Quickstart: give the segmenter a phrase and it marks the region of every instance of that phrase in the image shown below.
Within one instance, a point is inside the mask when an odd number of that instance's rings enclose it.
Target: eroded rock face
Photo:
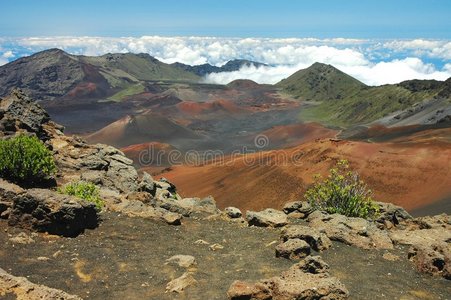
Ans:
[[[17,277],[7,273],[7,272],[0,268],[0,298],[11,299],[26,300],[49,299],[72,300],[79,300],[83,299],[77,296],[68,294],[63,291],[32,283],[23,277]]]
[[[0,179],[0,201],[7,204],[8,214],[8,225],[15,226],[65,236],[75,236],[81,233],[86,229],[92,229],[98,226],[99,220],[96,209],[94,204],[85,201],[71,196],[63,195],[53,191],[44,189],[35,189],[25,190],[15,185]]]
[[[395,226],[402,225],[408,220],[413,219],[411,215],[403,208],[390,203],[376,202],[379,206],[379,216],[376,221],[380,224],[378,228],[383,228],[390,229]]]
[[[435,243],[428,245],[415,245],[410,248],[408,256],[411,261],[415,264],[417,270],[420,272],[432,275],[444,277],[446,279],[451,280],[451,245],[448,243]]]
[[[43,125],[50,122],[50,118],[46,111],[42,109],[39,105],[28,97],[20,90],[14,90],[11,95],[0,100],[0,119],[0,136],[11,134],[21,131],[32,132],[36,134],[39,138],[44,139],[49,138],[43,127]]]
[[[374,223],[361,218],[346,217],[342,215],[336,214],[329,215],[315,210],[308,218],[309,226],[315,228],[321,232],[323,232],[332,240],[342,242],[346,244],[356,246],[365,249],[377,248],[378,249],[392,249],[393,245],[392,241],[385,230],[380,230]]]
[[[451,279],[451,217],[445,214],[431,217],[424,217],[413,219],[409,222],[406,228],[401,230],[391,230],[389,234],[392,240],[398,244],[411,245],[408,256],[415,265],[418,271],[429,274],[441,276],[447,279]]]
[[[283,257],[289,259],[300,259],[305,257],[309,255],[310,253],[310,246],[306,241],[298,239],[290,239],[284,242],[283,242],[276,247],[276,257]]]
[[[288,219],[285,213],[277,210],[268,208],[268,209],[258,212],[251,211],[247,211],[246,219],[250,226],[271,227],[280,227],[284,226],[288,224]]]
[[[328,272],[328,265],[318,256],[309,256],[293,266],[288,270],[282,273],[280,276],[269,279],[262,280],[256,283],[251,283],[240,281],[234,281],[228,291],[228,295],[229,299],[306,299],[346,299],[349,295],[349,293],[344,285],[336,278],[331,276]]]
[[[330,240],[327,235],[314,228],[306,226],[298,225],[290,225],[283,229],[281,237],[283,241],[287,241],[291,239],[298,239],[306,241],[315,251],[321,251],[330,248],[332,244]]]

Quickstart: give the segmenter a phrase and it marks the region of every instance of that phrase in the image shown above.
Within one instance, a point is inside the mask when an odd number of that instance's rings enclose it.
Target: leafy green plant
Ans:
[[[98,210],[101,210],[104,205],[104,201],[100,197],[100,192],[98,187],[92,183],[87,182],[83,181],[73,182],[69,183],[58,189],[60,193],[77,197],[93,203],[95,204]]]
[[[378,215],[378,205],[372,200],[372,192],[360,178],[358,174],[349,170],[349,163],[345,160],[340,160],[334,168],[330,169],[330,173],[327,178],[322,179],[320,175],[315,175],[315,183],[306,192],[304,196],[307,201],[315,208],[330,213],[339,213],[351,217],[374,218]]]
[[[56,172],[56,166],[51,152],[36,136],[19,135],[8,139],[0,140],[0,176],[4,178],[20,184],[24,184],[30,186],[41,183],[51,178]]]

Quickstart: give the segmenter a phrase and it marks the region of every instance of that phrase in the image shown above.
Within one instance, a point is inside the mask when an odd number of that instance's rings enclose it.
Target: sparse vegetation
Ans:
[[[56,173],[56,166],[51,152],[36,136],[19,135],[9,139],[0,140],[0,176],[11,181],[29,186],[39,184],[51,178]]]
[[[104,205],[104,201],[100,197],[100,192],[98,187],[92,183],[87,182],[83,181],[78,181],[76,182],[72,182],[67,184],[61,188],[57,189],[60,193],[77,197],[93,203],[95,204],[98,210],[101,210]]]
[[[349,170],[349,163],[345,160],[340,160],[334,168],[330,169],[330,173],[326,179],[322,179],[320,175],[316,175],[316,181],[311,188],[306,191],[305,198],[315,208],[331,213],[337,213],[352,217],[373,218],[377,216],[378,210],[378,205],[372,200],[372,192],[360,178],[358,174]]]

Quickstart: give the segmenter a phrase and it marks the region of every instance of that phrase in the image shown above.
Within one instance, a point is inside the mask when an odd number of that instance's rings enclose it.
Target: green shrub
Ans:
[[[39,184],[51,178],[56,172],[56,166],[51,151],[35,136],[19,135],[9,139],[0,140],[0,176],[4,178],[20,184],[31,185]]]
[[[72,182],[67,184],[61,188],[57,189],[60,193],[77,197],[93,203],[95,204],[98,210],[101,210],[104,205],[103,201],[100,197],[100,192],[98,187],[92,183],[81,181],[76,182]]]
[[[378,215],[378,206],[372,199],[372,192],[360,178],[358,174],[349,170],[349,163],[345,160],[340,160],[334,168],[330,169],[330,173],[326,179],[322,179],[319,175],[315,175],[315,183],[306,192],[304,197],[314,208],[325,211],[329,213],[337,213],[351,217],[374,218]]]

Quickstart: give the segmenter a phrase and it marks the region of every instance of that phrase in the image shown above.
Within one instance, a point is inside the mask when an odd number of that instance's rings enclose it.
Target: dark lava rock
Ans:
[[[9,226],[10,225],[53,234],[71,237],[76,236],[81,233],[86,229],[92,229],[98,226],[99,218],[95,205],[74,197],[60,194],[51,190],[41,189],[35,189],[25,190],[15,185],[0,179],[0,202],[4,209],[2,214],[8,209],[7,217]]]

